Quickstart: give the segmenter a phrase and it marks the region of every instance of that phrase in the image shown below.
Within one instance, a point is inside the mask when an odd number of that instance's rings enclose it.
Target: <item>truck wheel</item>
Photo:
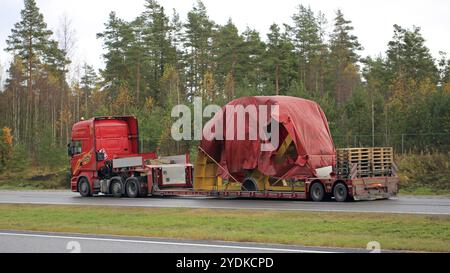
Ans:
[[[323,185],[319,182],[315,182],[317,183],[312,184],[309,190],[310,199],[313,201],[318,202],[322,201],[323,200],[325,195],[325,191]]]
[[[117,180],[113,180],[111,183],[110,187],[110,191],[113,196],[116,197],[122,197],[123,193],[123,183],[121,181]]]
[[[258,191],[257,187],[257,183],[254,178],[246,178],[242,184],[241,190],[244,191]]]
[[[126,193],[129,198],[135,198],[139,196],[139,181],[135,178],[128,178],[126,184]]]
[[[348,193],[347,188],[343,183],[338,183],[334,186],[333,193],[334,197],[337,202],[343,202],[347,201],[348,197]]]
[[[79,192],[82,197],[89,197],[91,196],[91,192],[90,187],[88,180],[84,177],[82,177],[81,179],[80,177],[78,188]]]

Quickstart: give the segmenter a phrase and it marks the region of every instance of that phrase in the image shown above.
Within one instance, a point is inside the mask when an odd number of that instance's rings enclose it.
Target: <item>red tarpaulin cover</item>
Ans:
[[[233,140],[226,139],[227,132],[230,128],[230,122],[234,119],[235,139],[237,135],[237,115],[235,111],[226,111],[226,106],[222,108],[223,113],[217,113],[205,126],[200,147],[223,167],[218,169],[218,174],[224,178],[228,178],[230,174],[240,179],[246,176],[247,170],[257,169],[267,176],[288,178],[300,178],[316,176],[316,169],[335,165],[335,150],[325,114],[317,103],[309,100],[294,97],[282,96],[262,96],[260,97],[245,97],[234,100],[227,105],[232,106],[241,105],[245,107],[253,105],[259,114],[261,106],[268,106],[268,113],[262,122],[267,125],[273,119],[279,122],[280,126],[279,134],[280,138],[279,145],[281,145],[288,133],[293,140],[298,156],[294,158],[287,157],[282,163],[275,159],[279,146],[273,151],[261,151],[261,140],[258,133],[258,139],[249,141],[249,123],[250,115],[246,115],[244,130],[246,135],[246,140]],[[223,122],[223,140],[212,139],[211,135],[216,137],[221,131],[215,129],[217,122]],[[270,106],[278,105],[279,109],[278,116],[276,111],[270,111]],[[259,120],[259,115],[255,116]]]

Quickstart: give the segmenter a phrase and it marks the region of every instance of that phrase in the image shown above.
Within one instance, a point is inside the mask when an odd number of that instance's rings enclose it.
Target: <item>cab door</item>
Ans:
[[[72,176],[77,176],[83,171],[95,171],[95,153],[93,145],[93,130],[90,125],[81,125],[73,129],[72,134],[72,140],[70,144],[71,162],[71,168]]]

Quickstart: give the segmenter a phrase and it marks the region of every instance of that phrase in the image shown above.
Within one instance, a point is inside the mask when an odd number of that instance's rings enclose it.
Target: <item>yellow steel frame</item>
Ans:
[[[241,184],[237,181],[230,181],[232,180],[225,181],[216,175],[219,164],[206,154],[200,148],[195,165],[194,172],[194,190],[241,190]],[[271,184],[269,177],[256,170],[254,170],[250,176],[256,181],[259,190],[278,191],[304,191],[305,187],[303,182],[293,183],[289,183],[288,181],[281,179],[275,183]],[[290,135],[288,135],[279,148],[275,156],[275,162],[281,162],[286,153],[286,152],[293,141]]]

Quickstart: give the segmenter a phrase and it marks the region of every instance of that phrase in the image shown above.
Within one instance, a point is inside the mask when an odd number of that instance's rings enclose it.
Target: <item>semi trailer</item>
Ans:
[[[252,139],[240,140],[221,138],[218,134],[226,135],[226,130],[220,133],[215,126],[224,121],[231,129],[230,121],[243,117],[224,106],[223,112],[218,113],[205,125],[204,136],[198,148],[195,164],[191,164],[189,154],[163,157],[158,156],[155,152],[147,153],[140,153],[138,122],[135,116],[111,116],[97,117],[81,121],[73,125],[71,139],[68,145],[68,152],[71,158],[71,190],[85,197],[101,194],[131,198],[151,196],[197,196],[251,198],[298,199],[317,201],[333,199],[337,201],[386,199],[397,194],[398,181],[392,147],[353,148],[335,149],[325,116],[319,105],[312,101],[289,97],[275,96],[277,97],[245,97],[230,102],[228,106],[237,104],[249,110],[248,106],[277,105],[277,111],[258,115],[256,119],[263,119],[267,131],[274,127],[274,121],[279,125],[279,141],[274,149],[266,151],[261,149],[261,139]],[[249,133],[248,129],[251,118],[244,116],[245,136]],[[212,137],[205,134],[215,134]]]

